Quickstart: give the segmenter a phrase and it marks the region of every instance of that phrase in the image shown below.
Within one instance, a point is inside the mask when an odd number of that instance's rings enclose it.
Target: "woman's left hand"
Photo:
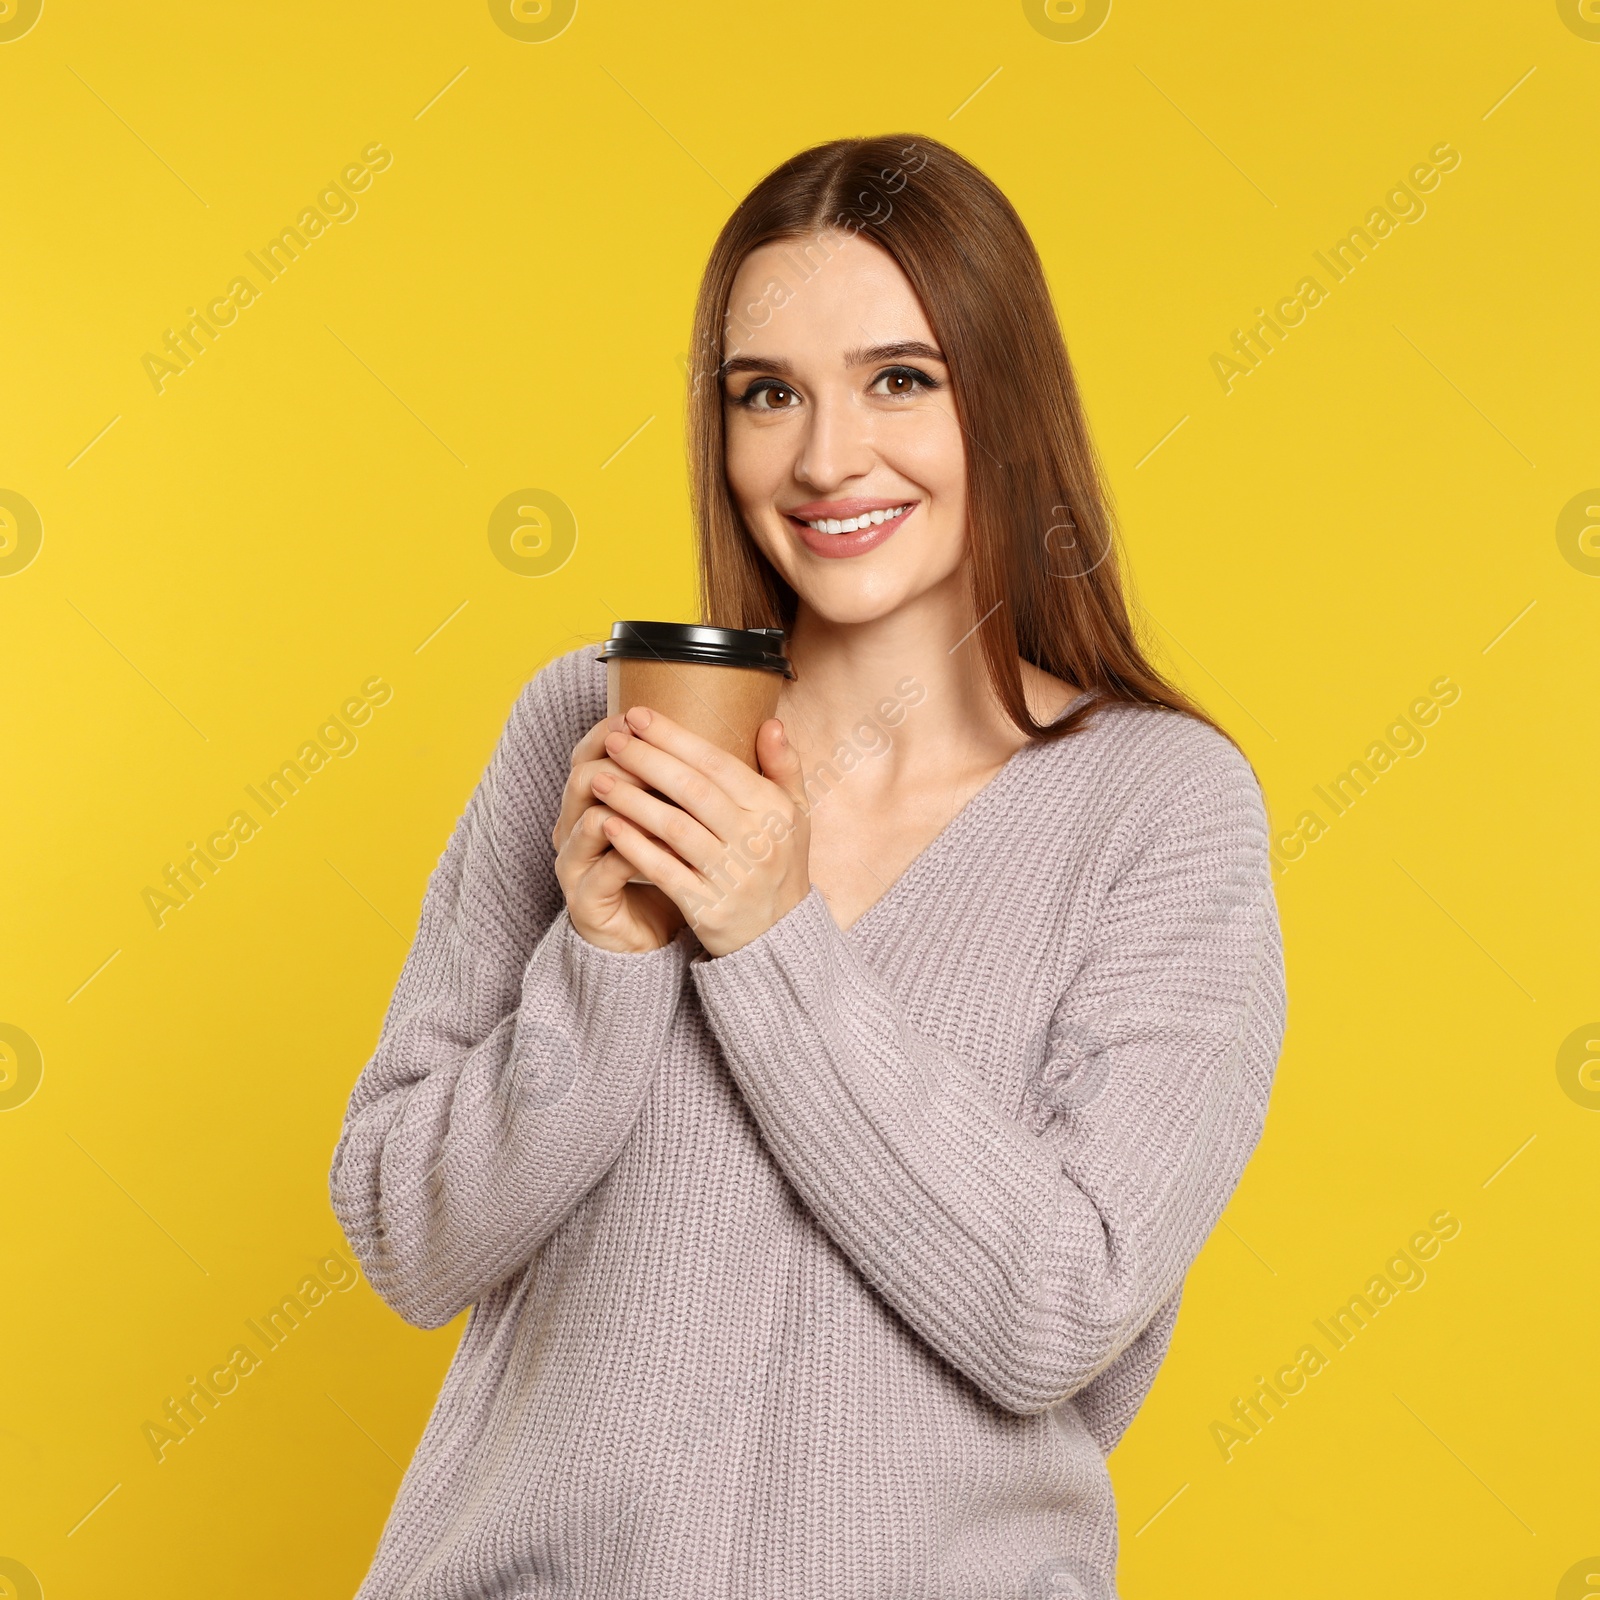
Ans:
[[[616,814],[603,825],[612,847],[677,904],[709,955],[721,956],[750,943],[809,894],[809,824],[799,757],[778,718],[767,719],[757,733],[756,750],[762,773],[656,711],[637,706],[626,713],[627,732],[610,733],[603,742],[609,759],[666,799],[605,775],[594,778],[594,793]]]

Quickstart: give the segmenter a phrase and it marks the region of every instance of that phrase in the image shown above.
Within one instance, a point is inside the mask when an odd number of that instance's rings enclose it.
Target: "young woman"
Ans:
[[[606,718],[604,669],[589,648],[554,659],[527,686],[437,870],[375,1054],[356,1083],[330,1174],[333,1206],[375,1290],[410,1323],[434,1328],[473,1311],[360,1593],[362,1600],[504,1600],[540,1596],[927,1600],[1114,1595],[1118,1521],[1106,1464],[1166,1353],[1187,1274],[1260,1136],[1286,1013],[1262,796],[1247,760],[1141,653],[1121,591],[1107,502],[1039,260],[1018,217],[991,182],[946,146],[907,136],[830,143],[800,154],[756,186],[716,241],[700,294],[689,421],[706,622],[783,628],[796,674],[758,738],[759,774],[645,706]]]

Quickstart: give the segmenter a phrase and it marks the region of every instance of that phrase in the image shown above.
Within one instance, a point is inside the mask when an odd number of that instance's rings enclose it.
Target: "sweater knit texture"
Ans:
[[[429,882],[416,936],[372,1056],[355,1083],[331,1165],[331,1204],[374,1290],[408,1323],[432,1329],[472,1310],[356,1600],[1115,1600],[1118,1521],[1106,1459],[1141,1405],[1170,1343],[1185,1275],[1222,1212],[1261,1133],[1286,1021],[1284,972],[1262,794],[1244,757],[1205,723],[1164,709],[1109,704],[1067,739],[1021,747],[847,932],[817,890],[745,947],[712,959],[687,928],[654,953],[605,952],[574,930],[555,876],[551,836],[575,743],[605,712],[605,673],[591,646],[553,659],[520,692],[497,748]]]

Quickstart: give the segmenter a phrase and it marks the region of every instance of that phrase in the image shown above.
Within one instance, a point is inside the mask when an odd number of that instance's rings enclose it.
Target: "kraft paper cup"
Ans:
[[[664,715],[759,771],[755,739],[762,724],[775,715],[782,681],[795,675],[783,652],[781,629],[739,630],[671,623],[631,621],[616,623],[599,656],[607,664],[607,714],[616,716],[637,705]]]
[[[620,714],[636,704],[660,713],[758,769],[756,737],[761,725],[775,714],[782,680],[777,674],[757,669],[623,659],[608,661],[607,715]]]

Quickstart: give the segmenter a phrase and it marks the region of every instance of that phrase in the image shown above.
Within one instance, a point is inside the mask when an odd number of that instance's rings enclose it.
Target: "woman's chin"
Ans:
[[[856,579],[846,582],[808,584],[795,588],[801,603],[821,620],[840,627],[865,625],[877,622],[893,615],[915,600],[921,590],[914,585],[865,583]]]

